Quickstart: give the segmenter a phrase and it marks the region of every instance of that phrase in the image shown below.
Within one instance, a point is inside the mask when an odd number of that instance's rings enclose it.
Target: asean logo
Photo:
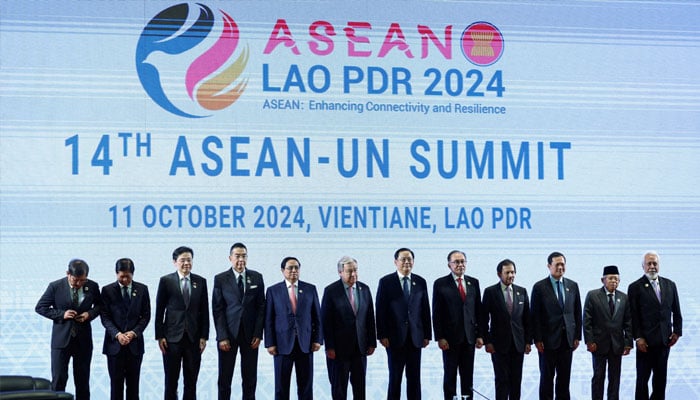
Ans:
[[[216,17],[209,7],[199,3],[193,5],[182,3],[163,10],[150,20],[143,30],[139,38],[136,50],[136,68],[141,84],[148,95],[154,102],[167,111],[178,116],[193,118],[207,117],[230,106],[239,99],[246,88],[249,79],[242,76],[249,58],[248,46],[237,52],[239,45],[239,29],[237,24],[226,12],[219,10],[220,15]]]
[[[461,41],[461,46],[464,56],[473,64],[480,66],[488,66],[493,64],[499,60],[503,52],[503,38],[499,30],[493,24],[486,22],[475,22],[467,27],[462,34]]]

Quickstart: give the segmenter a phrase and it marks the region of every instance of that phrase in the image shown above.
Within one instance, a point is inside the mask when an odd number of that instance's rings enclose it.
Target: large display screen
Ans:
[[[699,397],[700,363],[696,349],[700,303],[692,277],[700,254],[700,38],[698,1],[563,1],[493,2],[471,1],[211,1],[133,1],[0,1],[0,373],[50,377],[50,322],[33,311],[48,283],[65,275],[69,259],[82,258],[91,266],[89,276],[102,286],[115,280],[114,263],[123,256],[135,260],[135,280],[148,285],[154,305],[159,276],[174,272],[171,251],[182,244],[194,248],[194,272],[207,278],[211,291],[214,276],[230,267],[227,254],[234,241],[248,245],[248,267],[263,273],[267,287],[282,280],[280,259],[291,254],[302,262],[301,279],[322,289],[337,279],[336,262],[346,254],[359,260],[359,276],[375,293],[380,277],[394,271],[393,254],[400,246],[415,251],[415,272],[431,283],[448,272],[446,256],[454,248],[467,253],[467,274],[479,279],[482,288],[497,283],[496,264],[507,257],[517,263],[516,283],[529,289],[548,274],[546,255],[558,250],[568,257],[566,277],[577,281],[582,293],[599,288],[604,265],[619,265],[622,290],[642,275],[641,258],[648,249],[660,252],[662,275],[677,282],[684,319],[683,336],[670,353],[667,398]],[[151,323],[145,333],[147,340],[141,379],[143,399],[162,397],[163,366]],[[100,320],[94,320],[91,389],[96,399],[108,397],[109,385]],[[422,352],[423,397],[437,399],[442,387],[442,357],[435,341]],[[216,398],[217,355],[213,325],[197,386],[200,399]],[[575,398],[590,398],[591,356],[582,344],[574,353],[571,391]],[[386,353],[381,347],[368,360],[368,398],[384,398],[388,380]],[[489,399],[495,397],[490,355],[477,350],[474,388]],[[258,398],[274,397],[272,359],[263,348],[259,358]],[[539,374],[536,352],[525,356],[523,398],[536,399]],[[314,390],[320,398],[330,398],[323,349],[315,355]],[[635,352],[623,359],[621,392],[634,391]]]

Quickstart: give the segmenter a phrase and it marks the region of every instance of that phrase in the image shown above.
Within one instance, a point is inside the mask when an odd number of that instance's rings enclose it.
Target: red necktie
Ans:
[[[460,296],[463,302],[465,301],[466,297],[466,292],[463,285],[462,284],[462,278],[460,277],[458,278],[457,279]]]

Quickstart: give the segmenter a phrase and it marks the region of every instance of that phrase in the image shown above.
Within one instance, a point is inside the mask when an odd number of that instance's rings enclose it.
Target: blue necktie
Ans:
[[[403,288],[404,296],[407,302],[409,299],[410,294],[409,287],[409,278],[405,276],[404,278],[403,276]]]
[[[561,282],[559,281],[556,282],[557,286],[557,294],[558,298],[561,308],[564,308],[564,301],[561,286]]]

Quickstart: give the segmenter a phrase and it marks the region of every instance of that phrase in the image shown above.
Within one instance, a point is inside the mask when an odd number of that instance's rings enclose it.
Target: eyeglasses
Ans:
[[[448,263],[451,265],[466,265],[466,260],[455,260]]]
[[[291,266],[286,266],[285,269],[289,271],[298,270],[300,269],[300,266],[293,265]]]
[[[411,262],[413,262],[413,258],[408,257],[404,257],[402,258],[398,258],[397,260],[402,263]]]
[[[231,256],[237,259],[247,259],[248,257],[248,255],[246,254],[237,254],[235,253]]]

